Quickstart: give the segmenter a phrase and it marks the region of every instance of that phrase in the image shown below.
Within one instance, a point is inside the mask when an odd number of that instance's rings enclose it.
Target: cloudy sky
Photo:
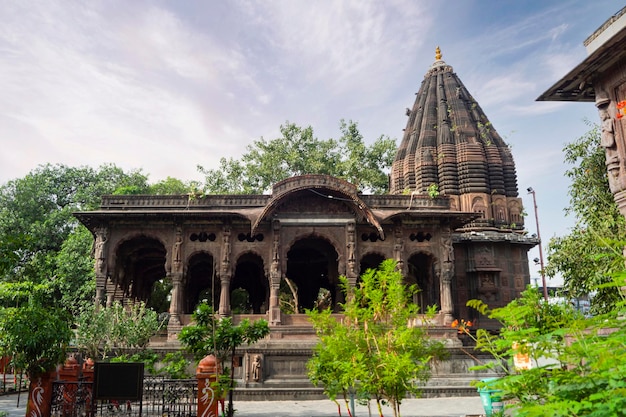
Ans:
[[[562,146],[590,129],[583,120],[599,120],[593,103],[537,103],[534,99],[586,57],[583,40],[624,5],[617,0],[423,0],[319,0],[145,1],[111,0],[103,1],[3,0],[0,9],[0,135],[3,145],[0,155],[0,183],[22,176],[43,162],[95,166],[110,162],[127,169],[143,169],[153,182],[171,176],[186,180],[201,179],[195,166],[215,167],[220,157],[239,157],[254,139],[277,137],[280,125],[288,121],[304,126],[311,125],[319,138],[339,137],[339,120],[355,120],[368,141],[385,134],[399,140],[406,122],[404,108],[411,107],[424,75],[433,61],[436,45],[483,109],[497,131],[511,144],[517,168],[519,189],[529,214],[525,222],[530,232],[536,231],[531,198],[524,190],[531,185],[536,191],[543,239],[564,234],[573,221],[562,214],[568,202]],[[539,254],[536,248],[530,254],[531,259]]]

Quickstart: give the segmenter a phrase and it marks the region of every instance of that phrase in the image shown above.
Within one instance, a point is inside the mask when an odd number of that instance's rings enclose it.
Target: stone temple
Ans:
[[[207,298],[222,316],[234,315],[234,320],[264,318],[271,324],[271,334],[266,340],[238,351],[241,359],[237,375],[241,389],[262,392],[302,389],[301,397],[315,395],[306,377],[305,365],[316,337],[302,309],[312,308],[320,296],[338,313],[342,298],[338,278],[345,275],[350,285],[356,285],[361,273],[388,258],[395,259],[407,282],[416,284],[421,290],[415,301],[420,306],[437,305],[439,309],[432,335],[447,340],[452,359],[434,370],[434,379],[451,380],[467,373],[467,356],[458,352],[461,344],[450,324],[455,318],[476,319],[476,314],[465,306],[468,299],[483,299],[492,307],[504,306],[529,285],[528,250],[540,242],[525,234],[522,202],[518,195],[516,171],[511,152],[452,68],[442,60],[438,47],[435,61],[426,72],[412,108],[406,110],[408,119],[390,175],[390,194],[366,196],[345,180],[323,175],[306,175],[289,178],[275,184],[270,195],[153,196],[149,195],[104,196],[99,210],[76,213],[77,218],[95,234],[96,302],[106,304],[136,300],[150,301],[157,285],[170,288],[168,336],[153,344],[163,349],[177,349],[176,335],[188,322],[197,302]],[[287,312],[280,301],[291,297],[285,278],[297,287],[297,304],[301,312]],[[252,376],[252,361],[261,359],[261,372]],[[478,325],[489,329],[495,325],[481,318]]]

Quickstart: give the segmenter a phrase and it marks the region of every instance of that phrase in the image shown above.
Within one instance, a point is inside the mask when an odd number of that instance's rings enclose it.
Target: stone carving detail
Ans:
[[[622,188],[619,181],[620,167],[620,160],[615,139],[614,122],[609,111],[609,100],[603,93],[599,91],[596,99],[596,103],[601,121],[601,145],[605,150],[606,157],[605,162],[608,174],[609,186],[612,193],[620,192]]]
[[[347,238],[347,242],[346,246],[347,250],[347,266],[348,270],[346,273],[351,276],[356,276],[356,257],[355,253],[356,249],[355,228],[355,223],[349,222],[346,229]]]
[[[230,239],[231,231],[229,226],[224,226],[223,231],[222,259],[222,272],[227,273],[229,269],[230,264],[231,246]]]
[[[477,269],[486,268],[491,268],[495,266],[495,262],[494,257],[492,251],[489,247],[485,246],[481,246],[476,248],[475,257],[475,264]]]
[[[172,250],[172,267],[174,272],[178,272],[181,270],[182,262],[182,258],[181,249],[183,242],[182,235],[182,231],[180,227],[178,227],[176,233],[176,239],[173,245]]]
[[[96,272],[105,272],[106,258],[106,249],[108,238],[107,233],[107,229],[104,227],[100,227],[96,234],[96,237],[94,251],[94,257],[96,261]]]
[[[404,262],[403,258],[404,246],[404,242],[402,236],[402,228],[399,224],[394,227],[394,236],[395,240],[394,249],[394,258],[397,262],[397,267],[399,271],[403,271]]]
[[[257,354],[253,355],[253,360],[250,366],[250,380],[254,382],[261,382],[262,378],[262,359],[261,355]]]

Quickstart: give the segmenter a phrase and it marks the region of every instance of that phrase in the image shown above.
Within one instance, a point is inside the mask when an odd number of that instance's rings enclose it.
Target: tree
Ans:
[[[0,309],[0,351],[7,355],[12,357],[12,363],[18,369],[23,369],[31,378],[51,370],[58,364],[65,360],[65,350],[70,341],[72,335],[69,324],[70,320],[62,310],[45,307],[31,299],[26,306],[4,308]]]
[[[368,148],[354,121],[346,122],[342,120],[339,126],[342,134],[340,139],[319,140],[315,137],[312,127],[303,128],[288,122],[280,127],[281,137],[271,140],[260,139],[247,147],[247,151],[239,160],[222,158],[218,169],[206,169],[200,166],[198,168],[205,176],[205,188],[207,193],[257,194],[269,191],[274,183],[293,176],[307,174],[329,174],[356,184],[360,190],[381,193],[387,190],[388,184],[387,170],[391,167],[395,155],[396,145],[394,140],[381,136]]]
[[[565,212],[575,216],[577,222],[568,235],[551,239],[548,249],[548,263],[546,270],[547,276],[554,276],[558,273],[562,273],[565,288],[571,296],[581,296],[595,291],[596,295],[592,298],[592,311],[603,312],[613,307],[619,298],[618,290],[613,286],[602,285],[612,281],[612,274],[623,269],[624,265],[622,250],[626,241],[626,222],[619,212],[609,188],[605,162],[605,151],[600,145],[600,129],[596,124],[591,130],[577,140],[565,146],[565,161],[573,166],[565,174],[572,180],[568,193],[570,197],[570,205]]]
[[[386,259],[377,269],[371,269],[361,276],[361,280],[356,287],[350,287],[342,276],[343,287],[347,301],[344,306],[344,319],[340,322],[333,318],[329,309],[320,312],[313,310],[307,312],[320,339],[314,351],[314,355],[307,365],[309,376],[314,383],[323,385],[326,392],[334,402],[338,393],[345,396],[351,390],[355,390],[360,398],[375,399],[380,417],[383,402],[390,404],[395,417],[399,415],[401,402],[409,393],[418,396],[420,392],[420,385],[430,377],[430,362],[445,355],[442,343],[429,339],[426,328],[414,325],[420,308],[411,300],[418,288],[406,285],[395,261]]]
[[[89,231],[79,223],[72,213],[76,211],[95,209],[100,205],[102,195],[132,193],[188,193],[196,186],[170,177],[153,185],[147,184],[148,177],[140,171],[127,172],[113,165],[104,165],[96,169],[88,167],[74,167],[47,164],[37,167],[22,178],[12,180],[0,186],[0,273],[0,286],[17,282],[29,282],[48,285],[54,296],[47,300],[56,306],[61,305],[73,315],[77,315],[84,305],[92,302],[95,286],[92,253],[93,237]]]
[[[220,381],[225,384],[228,392],[229,400],[227,411],[229,417],[234,415],[233,401],[234,381],[234,363],[236,348],[244,344],[252,344],[260,340],[269,334],[269,326],[266,320],[261,319],[251,322],[246,318],[236,326],[230,317],[221,318],[217,317],[211,305],[204,302],[198,305],[192,316],[193,324],[183,328],[178,336],[185,349],[194,355],[198,361],[208,354],[213,353],[223,367]],[[222,365],[230,362],[230,368]]]

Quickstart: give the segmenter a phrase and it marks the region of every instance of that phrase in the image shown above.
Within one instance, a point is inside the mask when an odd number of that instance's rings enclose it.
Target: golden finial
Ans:
[[[436,49],[436,55],[435,57],[437,61],[441,60],[442,56],[441,51],[439,46],[437,46]]]

